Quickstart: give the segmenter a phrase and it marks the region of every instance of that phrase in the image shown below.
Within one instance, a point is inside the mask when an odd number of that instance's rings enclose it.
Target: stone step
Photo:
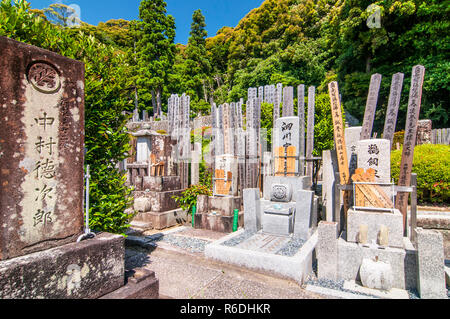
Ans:
[[[132,229],[133,228],[140,229],[145,231],[153,229],[153,224],[151,222],[133,221],[130,224]]]

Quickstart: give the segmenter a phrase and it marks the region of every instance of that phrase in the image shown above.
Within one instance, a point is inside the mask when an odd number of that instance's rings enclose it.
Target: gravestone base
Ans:
[[[155,276],[154,272],[144,268],[140,268],[135,270],[133,275],[127,279],[127,283],[121,288],[100,298],[101,299],[159,299],[159,280]]]
[[[181,225],[187,223],[187,213],[181,208],[176,209],[164,212],[150,212],[138,213],[132,221],[147,223],[152,225],[153,229],[160,230],[175,226],[179,224]]]
[[[280,254],[279,252],[293,237],[280,236],[267,234],[261,232],[247,234],[244,229],[228,235],[221,239],[210,244],[205,247],[205,256],[211,259],[270,274],[285,278],[292,279],[302,285],[313,272],[312,265],[315,260],[315,249],[318,239],[317,232],[292,254]],[[238,245],[231,246],[227,243],[235,241],[240,242]],[[243,235],[246,239],[244,240],[240,239]]]
[[[373,211],[357,210],[351,207],[348,211],[347,224],[347,242],[359,243],[359,238],[360,226],[364,225],[368,226],[367,244],[371,244],[374,243],[379,244],[379,240],[380,226],[383,225],[387,227],[388,231],[388,246],[396,248],[404,248],[403,231],[403,217],[399,210],[395,209],[393,213],[389,212],[384,212],[382,213]]]
[[[202,229],[209,230],[222,233],[232,233],[233,231],[234,216],[227,216],[219,215],[211,213],[205,213],[201,214],[195,214],[194,221],[194,229]],[[243,227],[244,225],[244,213],[240,211],[238,222],[238,228]]]
[[[160,212],[164,212],[172,210],[179,208],[178,204],[173,197],[175,196],[178,197],[182,195],[183,190],[179,189],[179,190],[159,192],[150,190],[151,191],[142,191],[134,192],[134,198],[137,199],[144,198],[148,199],[150,208],[146,211]]]
[[[233,232],[234,212],[237,208],[239,211],[238,227],[244,227],[244,212],[241,211],[241,198],[237,196],[229,196],[225,197],[213,196],[198,196],[197,211],[195,215],[194,226],[197,229],[205,229],[225,233],[229,233]]]
[[[319,241],[318,245],[319,249],[317,256],[318,260],[318,278],[339,281],[341,280],[361,282],[360,273],[361,268],[364,259],[377,260],[392,266],[392,287],[399,289],[417,289],[417,283],[418,266],[417,261],[417,251],[407,237],[403,238],[404,248],[384,247],[375,244],[365,245],[349,242],[346,239],[347,235],[344,231],[338,238],[337,223],[321,223],[319,226]]]
[[[173,197],[176,196],[181,196],[184,189],[181,189],[181,180],[179,176],[164,176],[160,177],[150,176],[143,177],[144,183],[144,191],[136,191],[133,193],[135,200],[134,210],[138,212],[132,222],[141,222],[153,225],[153,229],[160,230],[182,224],[187,223],[187,214],[184,210],[180,209],[178,204]]]
[[[263,200],[261,200],[262,224],[262,230],[264,233],[277,235],[288,236],[293,233],[294,229],[294,219],[296,204],[292,202],[290,203],[281,203]]]
[[[73,243],[12,259],[0,262],[0,299],[93,299],[101,297],[123,287],[125,278],[124,259],[125,255],[124,240],[122,236],[105,233],[100,233],[93,239],[83,241],[79,243]]]

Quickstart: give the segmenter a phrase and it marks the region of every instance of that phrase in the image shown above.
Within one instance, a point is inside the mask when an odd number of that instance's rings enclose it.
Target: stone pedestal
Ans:
[[[212,196],[208,197],[204,196],[199,196],[197,210],[194,224],[196,229],[205,229],[219,232],[228,233],[233,232],[234,210],[239,209],[239,223],[238,227],[244,227],[244,214],[241,210],[241,198],[233,196],[223,197]]]
[[[380,244],[380,233],[384,224],[388,231],[388,247],[404,248],[403,233],[403,216],[396,208],[392,213],[388,212],[364,211],[359,210],[355,211],[353,207],[348,210],[347,225],[347,242],[359,243],[359,234],[361,225],[365,225],[368,227],[367,240],[367,244]]]
[[[135,191],[134,196],[135,200],[134,205],[134,210],[139,213],[133,220],[139,222],[151,223],[154,229],[160,230],[187,222],[187,213],[180,208],[174,198],[174,196],[180,196],[184,190],[181,187],[181,181],[179,176],[164,176],[160,177],[150,176],[143,177],[143,183],[145,191]]]
[[[69,244],[24,256],[0,262],[0,299],[89,299],[98,298],[120,288],[124,285],[124,278],[125,274],[124,267],[124,237],[103,233],[93,239]]]
[[[262,217],[262,229],[263,233],[285,236],[288,236],[293,233],[294,229],[295,204],[291,203],[276,203],[269,201],[262,200],[261,203],[263,208],[262,210],[264,213]]]
[[[446,288],[445,270],[443,237],[440,232],[432,230],[426,230],[419,228],[417,232],[418,260],[419,276],[418,275],[419,283],[418,288],[421,298],[426,299],[447,299]]]

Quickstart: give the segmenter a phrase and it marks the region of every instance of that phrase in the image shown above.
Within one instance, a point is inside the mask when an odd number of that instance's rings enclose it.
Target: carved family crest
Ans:
[[[61,84],[60,77],[56,69],[51,65],[47,63],[43,62],[36,62],[29,67],[28,76],[28,80],[33,86],[37,90],[42,93],[48,94],[52,94],[57,92],[61,89]]]

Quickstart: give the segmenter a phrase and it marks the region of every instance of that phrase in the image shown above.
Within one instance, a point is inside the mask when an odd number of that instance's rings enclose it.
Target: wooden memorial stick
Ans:
[[[398,185],[401,186],[411,186],[411,178],[414,154],[414,148],[416,143],[417,131],[417,124],[421,107],[422,91],[425,73],[425,68],[419,64],[413,68],[408,106],[407,118],[404,143]],[[406,229],[406,220],[409,195],[403,192],[399,192],[396,199],[396,208],[402,213],[403,217],[404,226]]]
[[[364,207],[370,206],[380,208],[392,208],[393,206],[392,200],[388,197],[382,188],[378,185],[367,185],[361,184],[359,185],[355,185],[355,193],[357,204],[357,206]],[[357,169],[351,179],[355,182],[375,182],[375,172],[373,169],[369,169],[365,173],[363,169]]]
[[[151,154],[150,156],[151,164],[151,169],[150,176],[156,176],[156,169],[154,165],[156,161],[156,156],[155,154]]]
[[[215,173],[216,178],[218,178],[219,179],[215,181],[216,189],[216,193],[220,195],[223,195],[225,186],[225,182],[223,179],[225,178],[225,174],[224,170],[216,170]]]
[[[275,156],[276,156],[275,160],[275,164],[276,172],[275,176],[284,176],[285,162],[285,157],[284,159],[285,153],[285,148],[283,147],[279,147],[276,149]]]
[[[360,188],[360,185],[355,185],[355,195],[354,193],[355,198],[356,206],[361,207],[362,207],[366,206],[365,197]],[[355,170],[355,174],[352,176],[359,175],[363,175],[364,173],[364,169],[359,168]]]
[[[229,195],[232,185],[232,172],[227,172],[227,180],[225,185],[224,190],[222,195]]]
[[[287,176],[295,176],[296,166],[295,168],[296,158],[294,158],[296,155],[296,147],[294,146],[289,146],[287,149],[287,158],[286,162],[287,172]]]
[[[331,82],[329,85],[329,93],[331,104],[331,108],[334,130],[334,140],[335,140],[340,178],[340,185],[350,185],[350,175],[348,163],[348,158],[346,149],[345,134],[345,128],[342,117],[342,112],[339,93],[338,82]],[[343,203],[345,216],[347,219],[347,212],[351,205],[351,195],[350,191],[344,191],[343,197],[345,202]],[[339,194],[334,195],[339,197]]]

